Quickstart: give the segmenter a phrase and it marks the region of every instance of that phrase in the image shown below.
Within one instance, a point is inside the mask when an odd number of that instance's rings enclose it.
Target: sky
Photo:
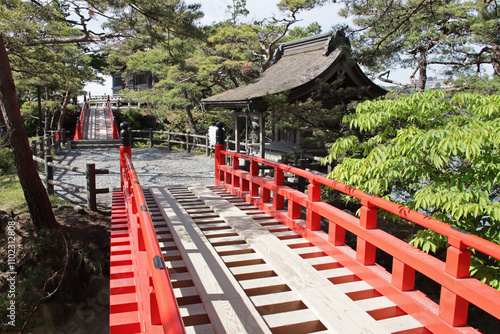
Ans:
[[[321,25],[323,32],[327,32],[331,30],[333,25],[340,24],[350,24],[349,20],[336,15],[340,5],[330,3],[306,12],[301,13],[298,17],[301,21],[294,26],[306,26],[315,21]],[[200,24],[209,24],[227,19],[231,16],[227,11],[227,6],[233,3],[231,0],[185,0],[186,4],[201,3],[201,11],[205,13],[205,17],[200,20]],[[250,13],[243,21],[248,22],[274,16],[281,19],[280,12],[276,5],[280,0],[247,0],[247,8]],[[101,95],[112,95],[110,78],[108,78],[103,85],[97,84],[90,84],[85,87],[85,90],[90,92],[92,96]],[[398,71],[394,77],[391,75],[392,79],[403,82],[408,82],[409,71]],[[379,84],[381,82],[374,81]]]

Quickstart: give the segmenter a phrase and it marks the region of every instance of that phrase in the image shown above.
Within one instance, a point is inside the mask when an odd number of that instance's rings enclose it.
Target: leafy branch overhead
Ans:
[[[377,195],[394,199],[415,210],[423,210],[438,219],[449,223],[475,234],[497,238],[500,234],[500,203],[498,199],[500,188],[500,95],[460,94],[450,96],[442,91],[428,91],[397,99],[372,102],[368,101],[359,105],[355,114],[344,116],[344,122],[369,134],[370,138],[362,142],[353,136],[340,139],[331,145],[331,152],[325,161],[331,162],[335,160],[342,162],[330,173],[331,177]]]

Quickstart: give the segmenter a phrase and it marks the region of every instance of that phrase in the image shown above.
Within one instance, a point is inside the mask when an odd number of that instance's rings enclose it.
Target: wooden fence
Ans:
[[[196,135],[189,132],[185,133],[181,133],[169,131],[155,131],[151,129],[146,130],[130,130],[134,134],[140,134],[143,136],[134,136],[134,140],[149,142],[149,147],[152,149],[155,143],[167,143],[167,147],[170,152],[173,144],[181,145],[189,154],[192,148],[197,147],[204,148],[207,156],[210,156],[210,152],[214,152],[214,146],[210,145],[209,134],[203,135]],[[226,142],[227,147],[235,147],[235,141],[227,139]],[[158,138],[161,136],[166,136],[166,138]]]
[[[50,154],[51,150],[55,149],[57,154],[61,149],[61,145],[66,143],[66,132],[63,128],[61,131],[51,131],[49,135],[43,137],[39,137],[39,139],[31,141],[31,145],[32,155],[43,159],[46,154]]]
[[[87,163],[85,169],[58,164],[53,162],[52,156],[46,155],[43,159],[33,155],[33,160],[44,165],[44,174],[42,178],[45,184],[48,194],[54,194],[54,185],[76,192],[87,194],[87,204],[91,211],[97,211],[97,203],[96,194],[109,193],[109,188],[104,188],[96,189],[96,175],[101,174],[109,174],[109,169],[96,169],[95,163]],[[54,180],[54,168],[60,169],[79,174],[84,174],[86,177],[86,186],[79,186]]]

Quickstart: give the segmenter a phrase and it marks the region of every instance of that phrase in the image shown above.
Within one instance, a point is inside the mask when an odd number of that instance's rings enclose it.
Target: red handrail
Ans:
[[[119,139],[119,136],[118,125],[115,121],[113,112],[112,111],[111,105],[109,97],[108,96],[107,105],[108,112],[109,114],[109,118],[112,125],[112,129],[113,139]]]
[[[468,276],[471,257],[469,247],[500,260],[500,245],[491,242],[474,235],[455,229],[449,225],[402,206],[366,193],[360,190],[313,173],[291,166],[257,157],[251,157],[238,153],[226,151],[222,143],[216,146],[216,159],[215,183],[240,196],[268,213],[293,226],[304,235],[320,234],[321,217],[328,219],[330,227],[327,238],[329,244],[335,246],[345,245],[345,229],[357,235],[356,261],[363,265],[374,265],[376,249],[380,249],[392,256],[394,260],[390,283],[400,291],[414,290],[415,272],[419,271],[442,286],[439,308],[439,318],[446,324],[452,327],[466,325],[467,319],[468,302],[473,303],[500,320],[500,291]],[[377,208],[385,210],[448,237],[448,246],[446,263],[415,248],[403,241],[377,228]],[[358,218],[321,201],[321,185],[332,188],[361,200],[362,207]],[[283,172],[288,172],[309,180],[308,192],[305,194],[284,185]],[[275,174],[274,180],[258,176],[258,164],[266,165],[274,168]],[[305,229],[295,224],[293,220],[301,217],[301,206],[307,209]],[[239,169],[238,158],[251,161],[250,170],[246,171]],[[233,157],[233,166],[225,165],[225,156]],[[284,198],[288,198],[288,212],[284,211]],[[271,191],[274,195],[271,205]]]
[[[136,241],[138,245],[144,245],[147,256],[150,277],[152,282],[152,292],[146,296],[139,297],[151,307],[147,315],[147,309],[142,308],[142,316],[144,320],[150,318],[152,326],[158,319],[151,319],[158,316],[165,333],[173,333],[171,334],[185,333],[185,330],[173,290],[169,274],[164,262],[161,250],[154,230],[152,221],[145,200],[142,189],[132,163],[130,153],[125,150],[121,150],[123,166],[122,165],[123,188],[126,198],[132,201],[133,212],[137,212],[138,228],[142,232],[137,234],[139,239]]]
[[[78,119],[79,120],[79,124],[78,121],[75,130],[75,132],[73,140],[81,140],[82,138],[82,130],[83,124],[85,117],[85,113],[87,109],[88,105],[88,103],[86,99],[85,98],[83,105],[81,109],[80,115]]]

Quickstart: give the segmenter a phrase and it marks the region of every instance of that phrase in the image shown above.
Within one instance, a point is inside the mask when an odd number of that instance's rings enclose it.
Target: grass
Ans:
[[[0,192],[0,211],[24,211],[26,207],[26,203],[23,191],[20,183],[17,174],[11,172],[9,173],[0,175],[0,189],[2,189]]]

